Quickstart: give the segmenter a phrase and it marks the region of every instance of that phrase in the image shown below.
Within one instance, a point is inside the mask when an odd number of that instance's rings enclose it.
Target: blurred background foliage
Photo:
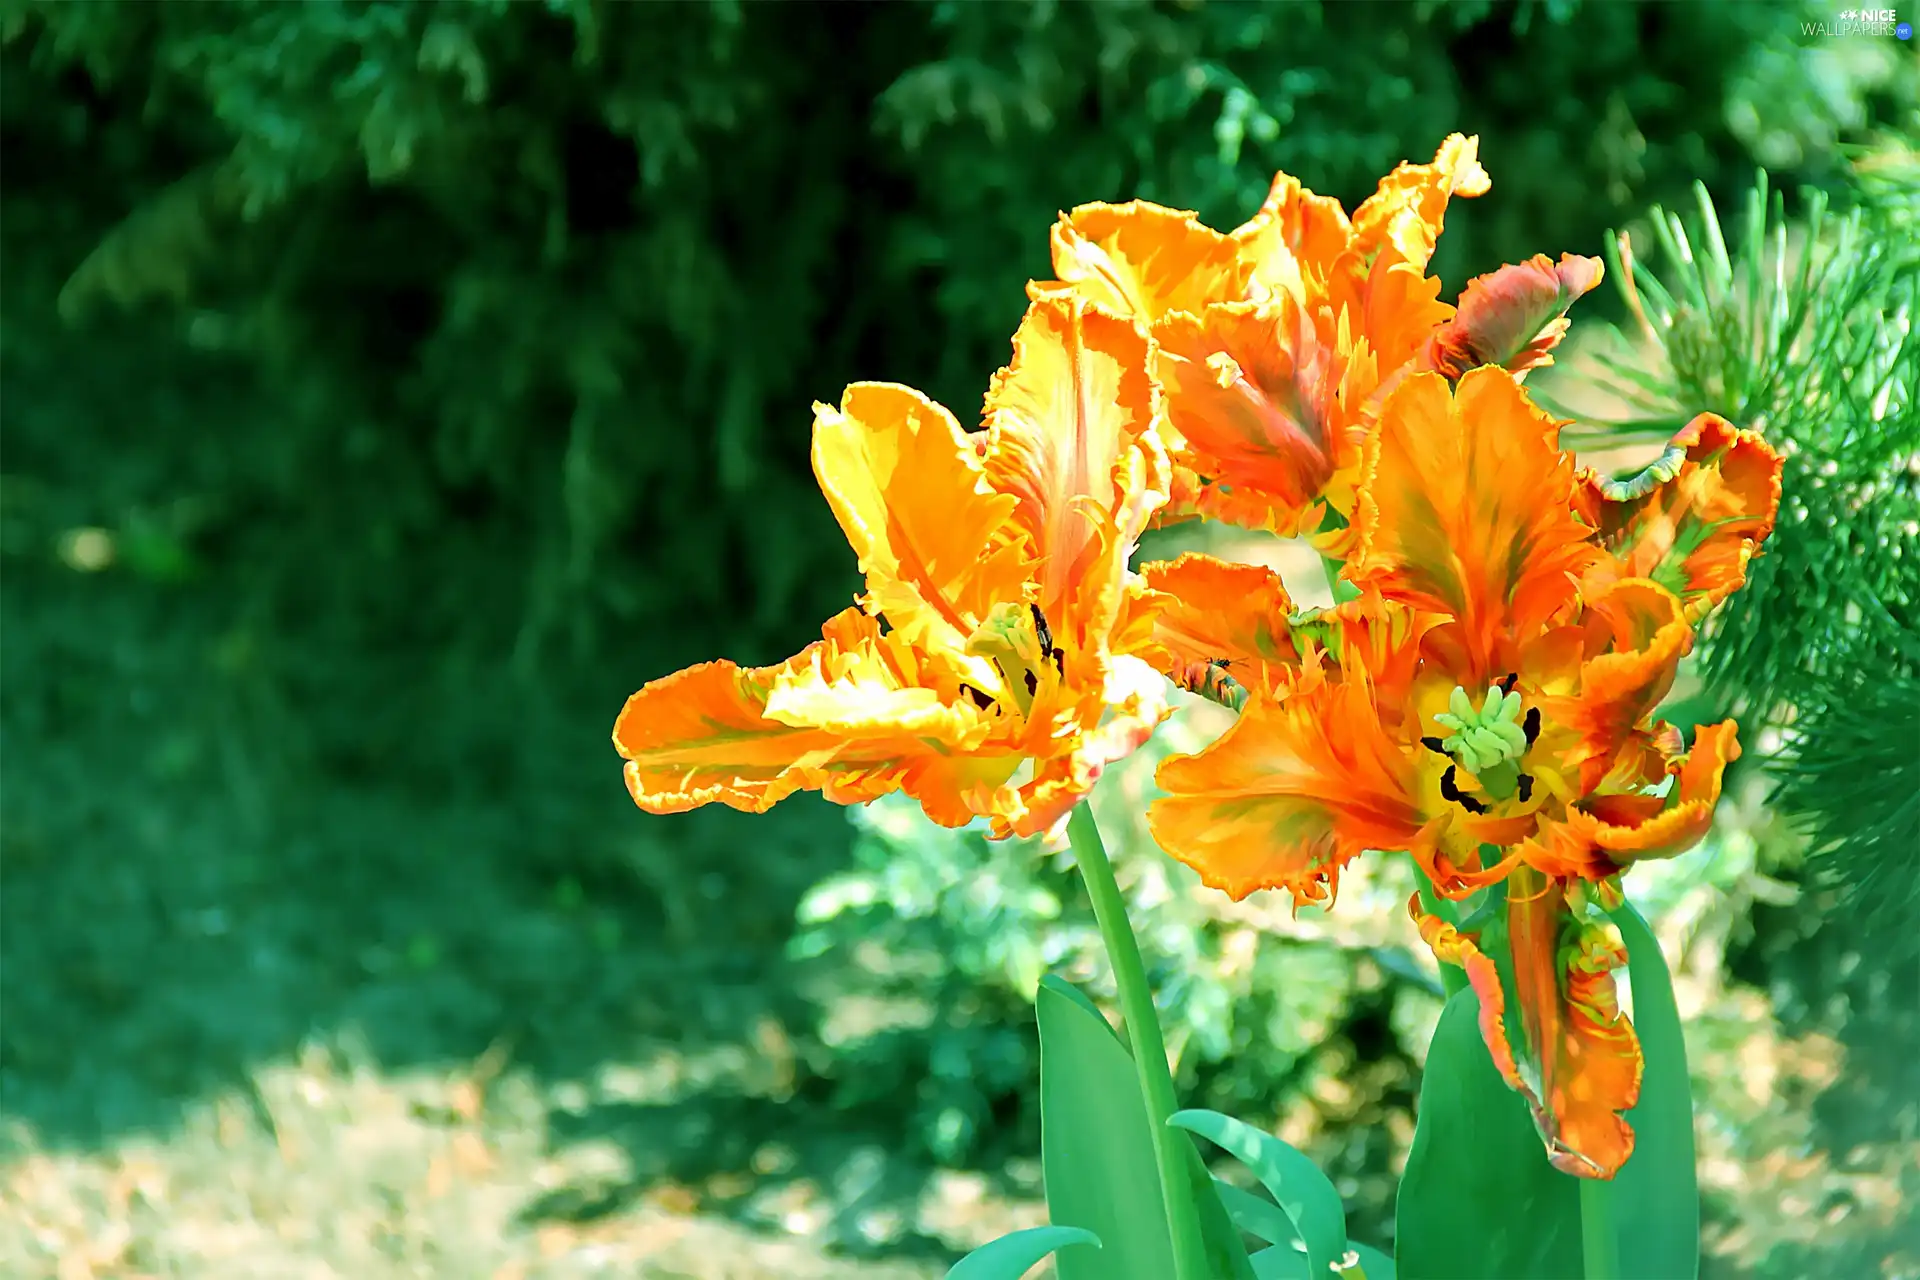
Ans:
[[[29,1147],[106,1145],[351,1024],[387,1067],[471,1058],[503,1034],[536,1078],[584,1080],[608,1063],[719,1041],[750,1046],[758,1090],[864,1125],[926,1164],[993,1166],[1032,1151],[1030,987],[1045,967],[1100,983],[1090,924],[1058,860],[932,829],[894,807],[852,814],[795,801],[765,821],[635,816],[605,737],[622,698],[644,680],[715,654],[764,663],[797,649],[857,586],[853,564],[807,469],[808,405],[860,377],[914,383],[970,418],[1017,320],[1056,212],[1093,199],[1156,198],[1230,227],[1256,208],[1276,167],[1353,205],[1400,159],[1425,159],[1449,130],[1479,132],[1493,193],[1452,208],[1436,265],[1447,285],[1536,252],[1595,252],[1622,226],[1680,301],[1650,333],[1614,298],[1582,305],[1623,321],[1622,345],[1586,360],[1615,395],[1768,423],[1806,449],[1788,483],[1796,512],[1697,683],[1699,719],[1731,706],[1772,721],[1793,811],[1831,815],[1810,837],[1750,794],[1670,893],[1715,962],[1770,999],[1794,1045],[1912,989],[1815,930],[1849,879],[1872,885],[1895,937],[1912,937],[1913,791],[1861,784],[1869,756],[1900,765],[1914,691],[1912,192],[1920,72],[1910,45],[1800,34],[1824,4],[1537,0],[1377,3],[618,4],[595,0],[314,3],[0,0],[0,359],[5,973],[0,1080]],[[1195,898],[1183,873],[1137,840],[1122,855],[1195,1101],[1296,1128],[1382,1225],[1433,1004],[1388,871],[1349,883],[1333,917]],[[1759,231],[1729,218],[1736,258],[1781,229],[1791,261],[1827,264],[1788,301],[1819,312],[1753,348],[1720,281],[1689,310],[1687,253],[1661,263],[1650,206],[1741,210],[1759,164],[1792,196]],[[553,1134],[639,1132],[549,1098]],[[1772,1239],[1735,1214],[1727,1251],[1764,1259]],[[1151,774],[1143,760],[1108,792],[1116,826]],[[1825,878],[1806,850],[1877,849]],[[1835,212],[1814,226],[1804,191],[1826,193]],[[1196,707],[1167,740],[1207,731]],[[1887,623],[1855,627],[1848,600]]]

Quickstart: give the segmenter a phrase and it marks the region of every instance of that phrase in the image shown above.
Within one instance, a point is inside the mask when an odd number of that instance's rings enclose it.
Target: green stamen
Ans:
[[[1478,710],[1465,690],[1457,685],[1450,696],[1448,711],[1434,715],[1435,722],[1451,732],[1441,739],[1441,746],[1464,770],[1475,775],[1489,795],[1496,799],[1506,799],[1516,791],[1520,772],[1517,763],[1529,747],[1522,721],[1521,697],[1518,692],[1504,692],[1497,686],[1490,687]]]

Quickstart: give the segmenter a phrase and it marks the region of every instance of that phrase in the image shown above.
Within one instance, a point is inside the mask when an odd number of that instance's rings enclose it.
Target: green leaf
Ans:
[[[1614,1181],[1612,1190],[1621,1274],[1647,1280],[1694,1280],[1698,1273],[1700,1201],[1697,1184],[1691,1094],[1682,1026],[1668,970],[1657,939],[1631,903],[1610,914],[1628,948],[1634,1023],[1645,1061],[1639,1102],[1626,1116],[1635,1133],[1634,1151]]]
[[[1344,1209],[1338,1192],[1309,1158],[1276,1137],[1215,1111],[1184,1110],[1171,1117],[1168,1123],[1208,1138],[1246,1164],[1270,1192],[1306,1244],[1308,1261],[1316,1274],[1324,1274],[1345,1255],[1347,1245]]]
[[[1225,1202],[1227,1191],[1238,1191],[1212,1177],[1192,1142],[1181,1138],[1187,1157],[1189,1186],[1198,1207],[1209,1275],[1237,1280],[1257,1280],[1242,1235],[1238,1217],[1232,1214]]]
[[[1270,1244],[1291,1244],[1299,1239],[1299,1234],[1286,1214],[1274,1203],[1224,1181],[1216,1180],[1216,1194],[1236,1227]]]
[[[1050,1225],[1016,1231],[992,1241],[970,1252],[949,1270],[946,1280],[1017,1280],[1050,1253],[1075,1245],[1090,1245],[1101,1248],[1099,1239],[1090,1232],[1076,1227]]]
[[[1059,1280],[1164,1280],[1175,1273],[1172,1247],[1145,1110],[1131,1059],[1104,1018],[1070,985],[1051,975],[1041,982],[1035,1001],[1040,1034],[1043,1168],[1050,1216],[1054,1224],[1092,1231],[1104,1246],[1097,1257],[1078,1251],[1060,1255],[1056,1261]]]
[[[1583,1272],[1577,1180],[1551,1168],[1523,1098],[1508,1088],[1491,1059],[1478,1029],[1478,999],[1470,987],[1450,997],[1436,1028],[1423,1077],[1415,1138],[1397,1200],[1396,1261],[1400,1280],[1580,1280]]]
[[[1312,1274],[1307,1256],[1296,1244],[1277,1244],[1252,1256],[1252,1263],[1257,1280],[1309,1280]]]

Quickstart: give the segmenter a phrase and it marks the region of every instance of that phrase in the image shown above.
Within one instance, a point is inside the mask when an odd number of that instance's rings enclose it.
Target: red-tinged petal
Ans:
[[[1739,429],[1717,415],[1701,414],[1675,436],[1663,460],[1631,480],[1615,483],[1584,472],[1576,495],[1582,515],[1599,531],[1601,543],[1612,555],[1607,567],[1622,577],[1649,577],[1678,594],[1694,622],[1744,582],[1747,563],[1773,528],[1780,500],[1781,457],[1756,433]]]
[[[1526,1091],[1506,1031],[1506,998],[1496,963],[1479,949],[1477,942],[1437,916],[1425,911],[1419,895],[1415,894],[1408,901],[1408,912],[1437,960],[1463,969],[1479,1002],[1478,1025],[1493,1062],[1507,1084],[1516,1091]]]
[[[1384,252],[1424,273],[1443,225],[1445,209],[1452,196],[1471,197],[1486,193],[1491,183],[1477,156],[1478,138],[1454,134],[1445,139],[1430,165],[1400,164],[1355,211],[1352,220],[1352,246],[1365,257]]]
[[[1317,610],[1292,628],[1295,646],[1312,640],[1344,671],[1364,671],[1379,703],[1387,707],[1406,707],[1420,671],[1422,642],[1428,633],[1449,620],[1445,615],[1424,612],[1384,599],[1376,589],[1365,590],[1359,596],[1327,609]]]
[[[816,403],[813,454],[815,474],[867,577],[869,611],[883,613],[902,636],[914,644],[956,652],[997,600],[1019,598],[1029,571],[1028,554],[1012,518],[1017,500],[989,489],[984,468],[972,444],[948,411],[910,388],[892,384],[860,383],[848,386],[839,409]]]
[[[1580,668],[1577,694],[1565,698],[1547,697],[1541,702],[1544,717],[1579,734],[1579,745],[1566,751],[1567,763],[1581,767],[1581,792],[1590,794],[1613,769],[1620,753],[1631,746],[1637,732],[1670,691],[1681,659],[1691,650],[1694,634],[1677,597],[1654,581],[1633,578],[1605,586],[1588,597],[1581,622],[1586,656]]]
[[[1158,669],[1188,689],[1194,686],[1181,677],[1213,662],[1225,666],[1228,675],[1251,692],[1272,693],[1301,662],[1287,624],[1294,606],[1278,574],[1263,566],[1226,562],[1199,553],[1188,553],[1171,562],[1152,562],[1141,567],[1146,586],[1168,598],[1158,615],[1147,657]]]
[[[994,490],[1014,501],[1013,519],[1026,531],[1036,558],[1038,601],[1070,662],[1088,664],[1067,674],[1070,684],[1096,686],[1103,678],[1109,635],[1121,610],[1128,561],[1141,533],[1168,497],[1171,466],[1157,433],[1158,393],[1147,372],[1147,339],[1130,322],[1090,308],[1074,297],[1034,301],[1015,336],[1013,362],[996,375],[986,398],[986,474]]]
[[[1599,796],[1567,814],[1565,824],[1572,837],[1585,843],[1611,864],[1622,865],[1645,859],[1675,856],[1693,847],[1710,830],[1726,767],[1741,755],[1734,721],[1699,728],[1692,751],[1668,763],[1676,779],[1667,797]]]
[[[1515,373],[1552,364],[1552,352],[1569,326],[1564,315],[1579,298],[1593,289],[1603,276],[1601,259],[1564,254],[1557,267],[1544,253],[1520,264],[1507,265],[1471,281],[1462,293],[1457,314],[1433,335],[1425,355],[1425,365],[1456,381],[1469,368],[1496,364]]]
[[[1141,200],[1118,205],[1096,203],[1080,206],[1057,222],[1052,233],[1052,261],[1058,279],[1087,301],[1145,325],[1172,311],[1197,311],[1209,303],[1243,297],[1250,266],[1241,262],[1234,240],[1199,223],[1191,212],[1172,210]],[[1058,295],[1050,283],[1029,288],[1033,298]]]
[[[1635,1135],[1623,1115],[1638,1102],[1643,1064],[1637,1037],[1619,1006],[1612,972],[1626,963],[1626,951],[1613,927],[1602,919],[1584,919],[1570,908],[1564,885],[1527,866],[1518,866],[1507,880],[1506,932],[1512,959],[1512,980],[1504,1038],[1514,1049],[1518,1074],[1551,1163],[1566,1174],[1607,1180],[1614,1176],[1632,1153]]]
[[[635,801],[648,812],[673,814],[715,802],[758,813],[798,790],[819,790],[836,803],[859,803],[899,789],[906,762],[922,753],[973,748],[987,735],[987,721],[969,704],[943,706],[931,690],[913,687],[902,664],[913,656],[887,644],[873,619],[851,608],[828,623],[824,638],[785,663],[766,668],[741,668],[729,662],[707,662],[648,684],[628,700],[614,728],[613,742],[626,761],[625,778]],[[768,703],[778,692],[797,705],[822,713],[820,723],[782,721],[768,714]],[[870,699],[863,715],[852,704],[861,691]]]
[[[1368,342],[1382,371],[1416,370],[1434,332],[1454,317],[1454,307],[1439,300],[1441,284],[1437,278],[1424,276],[1419,269],[1384,253],[1375,259],[1364,280],[1356,280],[1352,289],[1336,288],[1331,297],[1335,305],[1345,304],[1349,321]]]
[[[1265,202],[1253,218],[1231,233],[1243,259],[1252,266],[1252,288],[1258,297],[1285,293],[1304,303],[1324,292],[1337,260],[1347,248],[1350,234],[1349,220],[1337,200],[1308,192],[1299,181],[1286,173],[1276,173]]]
[[[1568,507],[1574,476],[1570,460],[1557,449],[1558,423],[1534,406],[1508,372],[1480,368],[1467,374],[1453,391],[1437,373],[1414,374],[1389,397],[1367,439],[1355,519],[1359,549],[1347,567],[1347,578],[1357,586],[1376,586],[1384,597],[1455,619],[1432,637],[1463,685],[1474,687],[1497,675],[1495,659],[1527,641],[1574,597],[1574,579],[1599,553]]]
[[[1340,867],[1364,850],[1406,848],[1418,838],[1423,821],[1413,799],[1414,771],[1403,748],[1382,728],[1379,710],[1363,680],[1301,687],[1277,703],[1256,699],[1215,743],[1196,755],[1170,758],[1160,765],[1158,783],[1169,795],[1149,807],[1148,822],[1162,848],[1198,871],[1205,882],[1239,900],[1258,889],[1287,888],[1298,901],[1321,901],[1336,884]]]
[[[1185,441],[1189,462],[1251,525],[1288,535],[1297,532],[1339,467],[1357,457],[1360,431],[1356,417],[1346,410],[1343,383],[1350,359],[1319,335],[1310,314],[1287,296],[1263,303],[1229,303],[1209,307],[1199,315],[1177,313],[1155,325],[1155,371],[1166,391],[1168,420]]]

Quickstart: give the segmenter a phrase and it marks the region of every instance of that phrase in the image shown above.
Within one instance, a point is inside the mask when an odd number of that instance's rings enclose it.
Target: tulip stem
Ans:
[[[1069,818],[1068,835],[1082,877],[1086,885],[1114,974],[1149,1126],[1172,1243],[1177,1280],[1205,1280],[1205,1250],[1197,1206],[1191,1193],[1183,1146],[1187,1140],[1167,1124],[1177,1105],[1159,1020],[1141,956],[1112,867],[1090,807],[1082,801]]]
[[[1619,1280],[1617,1242],[1611,1210],[1612,1182],[1589,1178],[1579,1178],[1584,1270],[1584,1280]]]

